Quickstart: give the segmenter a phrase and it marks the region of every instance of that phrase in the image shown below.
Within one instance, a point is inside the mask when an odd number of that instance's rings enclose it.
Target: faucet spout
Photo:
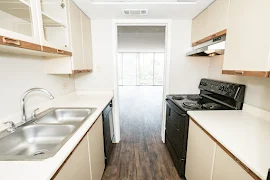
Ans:
[[[54,99],[54,97],[50,92],[45,89],[41,88],[32,88],[30,89],[25,92],[24,93],[21,98],[21,104],[22,118],[22,122],[26,122],[27,120],[26,112],[25,107],[25,102],[26,98],[30,93],[35,92],[42,92],[46,94],[47,94],[50,99]]]

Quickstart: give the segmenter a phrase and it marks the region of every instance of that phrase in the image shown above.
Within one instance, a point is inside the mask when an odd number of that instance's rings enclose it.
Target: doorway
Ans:
[[[118,36],[117,63],[119,94],[119,104],[121,141],[125,142],[136,141],[140,142],[147,141],[152,138],[157,138],[161,141],[162,108],[163,88],[164,73],[165,51],[165,26],[118,26]]]
[[[103,180],[116,179],[180,179],[161,135],[165,127],[163,119],[165,94],[168,92],[168,66],[167,40],[166,36],[168,27],[163,24],[148,25],[144,24],[127,24],[117,24],[116,32],[136,30],[132,35],[117,35],[118,39],[115,50],[116,54],[115,65],[116,75],[114,102],[118,106],[114,112],[120,112],[120,116],[119,126],[121,123],[121,139],[120,143],[116,144],[110,160],[103,175]],[[153,37],[153,28],[157,31],[164,31],[159,34],[162,42],[160,46],[151,47],[150,38],[145,36],[140,37],[142,33],[138,31],[150,31]],[[127,27],[129,30],[123,29],[119,31],[119,27],[123,28]],[[139,39],[143,39],[144,43],[138,43]],[[159,39],[155,35],[154,40]]]
[[[131,139],[135,140],[139,140],[138,134],[145,134],[145,129],[152,132],[152,134],[158,134],[154,137],[161,139],[162,109],[163,87],[164,73],[165,51],[165,36],[166,26],[118,26],[117,29],[118,44],[117,53],[117,64],[118,78],[120,123],[121,140],[127,142]],[[132,113],[127,107],[132,109],[137,113]],[[145,141],[149,137],[145,135]],[[141,127],[139,129],[135,127]]]
[[[131,84],[138,87],[142,86],[160,86],[161,91],[162,95],[161,99],[162,103],[162,118],[159,130],[160,136],[163,142],[165,142],[165,122],[166,110],[165,101],[166,95],[169,91],[169,78],[170,56],[170,46],[171,20],[113,20],[113,38],[114,46],[113,50],[114,56],[114,68],[115,72],[114,77],[115,81],[114,82],[114,122],[115,122],[114,126],[116,134],[115,142],[117,143],[120,142],[120,130],[119,107],[119,91],[121,87],[125,85],[127,86]],[[150,43],[148,42],[138,48],[132,49],[132,43],[126,44],[125,47],[129,46],[129,51],[125,50],[118,41],[118,27],[125,27],[131,29],[135,26],[139,28],[140,27],[144,27],[144,31],[148,32],[147,27],[160,28],[158,31],[163,28],[164,35],[163,36],[163,51],[160,51],[160,47],[155,51],[145,51],[145,47]],[[124,72],[123,67],[118,68],[118,61],[124,61],[122,56],[129,56],[133,59],[133,67],[134,67],[136,63],[136,70],[135,68],[127,68],[131,71],[125,72],[130,74],[123,77]],[[149,62],[148,65],[150,64],[154,66],[151,68],[145,68],[148,66],[141,64],[142,67],[138,67],[143,59],[148,59],[143,63]],[[159,64],[162,64],[157,62],[163,56],[164,60],[163,67],[158,69]],[[148,70],[148,75],[143,76],[144,68]],[[155,61],[151,63],[151,59],[154,59]],[[117,70],[122,68],[122,70],[120,71]],[[118,55],[119,52],[123,54]],[[165,48],[164,45],[164,40],[165,42]],[[129,55],[134,52],[131,56]],[[144,78],[146,78],[144,83]],[[161,83],[163,86],[162,88]]]

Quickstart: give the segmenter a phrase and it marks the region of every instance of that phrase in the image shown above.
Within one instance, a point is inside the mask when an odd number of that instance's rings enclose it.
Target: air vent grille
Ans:
[[[122,12],[123,10],[123,15],[130,16],[131,15],[140,16],[144,16],[148,15],[148,9],[123,9]]]

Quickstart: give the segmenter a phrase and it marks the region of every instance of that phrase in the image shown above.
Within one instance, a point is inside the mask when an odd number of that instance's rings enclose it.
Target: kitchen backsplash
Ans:
[[[221,74],[224,56],[216,56],[211,58],[210,59],[209,70],[208,74],[209,78],[214,79],[244,84],[246,85],[246,88],[245,103],[265,110],[270,111],[270,98],[269,94],[270,90],[270,79],[268,78],[247,77],[239,76],[227,75],[223,75]]]
[[[20,113],[20,100],[21,96],[24,92],[30,88],[37,87],[45,88],[49,91],[56,97],[69,93],[75,90],[75,88],[73,76],[65,75],[47,75],[45,71],[43,58],[39,57],[10,54],[4,53],[0,53],[0,79],[1,87],[0,92],[1,96],[0,121],[0,128],[3,121],[5,121],[8,117],[13,116],[17,116],[17,113]],[[39,103],[45,103],[49,101],[48,97],[41,93],[37,93],[29,96],[26,102],[26,106],[28,107],[28,114],[32,109],[34,107],[38,108]],[[21,120],[19,117],[17,122]]]

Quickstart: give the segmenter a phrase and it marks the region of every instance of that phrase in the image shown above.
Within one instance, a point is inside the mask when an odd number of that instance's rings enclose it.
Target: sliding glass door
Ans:
[[[118,53],[118,67],[119,85],[128,86],[153,86],[155,85],[159,86],[163,85],[164,63],[164,53]]]

